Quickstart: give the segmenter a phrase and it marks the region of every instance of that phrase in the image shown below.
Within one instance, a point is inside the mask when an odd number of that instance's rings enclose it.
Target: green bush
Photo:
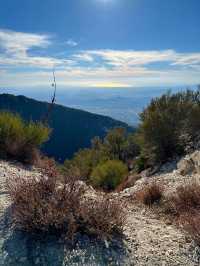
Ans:
[[[78,172],[78,175],[83,179],[87,179],[92,169],[92,155],[90,150],[89,149],[85,149],[83,150],[79,150],[74,156],[72,160],[67,160],[64,162],[65,172],[67,172],[69,174],[71,172]]]
[[[19,115],[6,112],[0,112],[0,155],[2,159],[7,157],[16,159],[20,161],[27,162],[32,162],[35,158],[37,152],[37,148],[39,148],[44,142],[48,140],[50,132],[50,129],[40,123],[29,122],[29,123],[24,122]]]
[[[200,132],[200,124],[199,120],[200,114],[200,91],[187,90],[187,91],[174,94],[168,93],[158,98],[153,99],[148,107],[141,113],[140,118],[141,123],[140,124],[137,135],[137,141],[140,146],[142,155],[147,158],[150,165],[162,162],[176,155],[182,154],[185,148],[191,140],[194,140]]]
[[[94,167],[95,167],[101,162],[103,162],[107,160],[107,158],[100,152],[94,149],[81,149],[75,154],[72,160],[66,160],[64,163],[64,170],[66,174],[68,174],[72,172],[76,172],[78,176],[82,179],[87,180],[89,177]]]
[[[82,149],[77,152],[71,160],[65,160],[63,171],[67,174],[76,173],[79,177],[83,179],[88,180],[94,168],[98,165],[104,163],[109,160],[120,160],[124,162],[124,163],[128,163],[128,160],[133,158],[139,154],[139,146],[136,144],[135,137],[132,133],[128,135],[126,131],[122,128],[117,128],[110,130],[102,141],[99,137],[95,137],[91,142],[91,148],[87,149]]]
[[[116,160],[110,160],[102,164],[99,164],[92,172],[90,179],[92,184],[96,187],[100,187],[104,189],[109,191],[115,189],[126,177],[128,173],[128,171],[127,167],[123,162]]]

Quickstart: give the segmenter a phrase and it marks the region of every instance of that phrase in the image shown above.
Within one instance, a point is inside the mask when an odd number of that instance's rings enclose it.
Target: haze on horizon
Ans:
[[[69,1],[62,0],[58,2],[54,0],[34,1],[21,0],[20,4],[15,0],[2,0],[0,12],[0,87],[9,88],[43,88],[48,87],[52,79],[52,68],[56,68],[56,73],[58,85],[65,88],[72,87],[125,87],[162,86],[193,85],[200,83],[200,20],[199,16],[200,4],[199,0],[171,0],[167,1],[151,0],[78,0]]]

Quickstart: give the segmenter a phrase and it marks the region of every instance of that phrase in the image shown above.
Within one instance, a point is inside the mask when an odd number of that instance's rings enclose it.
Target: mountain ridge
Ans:
[[[123,127],[130,131],[134,129],[125,123],[106,116],[95,114],[90,112],[61,105],[55,104],[52,109],[49,121],[49,125],[53,130],[49,141],[42,147],[42,151],[49,156],[55,157],[57,160],[62,161],[70,157],[81,148],[89,147],[91,139],[96,136],[104,137],[109,129],[116,127]],[[39,101],[22,95],[16,96],[4,93],[0,95],[0,109],[17,113],[25,120],[41,121],[47,113],[50,103],[43,101]]]

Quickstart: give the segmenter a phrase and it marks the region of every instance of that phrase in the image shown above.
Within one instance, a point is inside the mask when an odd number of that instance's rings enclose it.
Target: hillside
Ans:
[[[105,116],[94,114],[88,112],[59,105],[56,104],[52,110],[49,122],[50,127],[53,129],[50,140],[44,145],[42,149],[45,154],[52,156],[61,161],[71,157],[75,152],[82,148],[88,147],[92,138],[96,136],[103,137],[109,129],[116,127],[126,127],[129,131],[133,129],[124,123]],[[26,120],[30,120],[37,121],[42,119],[47,112],[49,104],[46,102],[42,102],[22,96],[16,96],[9,94],[0,94],[0,110],[8,110],[13,112],[18,113]]]
[[[191,158],[196,158],[196,155],[200,156],[200,151],[195,153],[182,159],[179,163],[173,162],[164,165],[158,173],[148,178],[144,177],[137,181],[135,185],[119,193],[110,193],[111,198],[117,198],[124,204],[127,218],[124,227],[124,240],[116,239],[112,242],[101,242],[92,240],[88,237],[79,235],[75,246],[71,246],[66,242],[58,241],[55,236],[48,236],[45,238],[34,238],[29,234],[19,231],[14,230],[10,225],[10,211],[9,213],[10,199],[6,185],[6,179],[11,177],[18,178],[31,178],[41,176],[39,169],[33,168],[28,170],[19,164],[15,164],[4,161],[0,161],[0,212],[1,216],[0,231],[0,265],[19,265],[23,266],[36,265],[49,265],[53,266],[68,265],[125,265],[129,266],[134,265],[142,266],[163,265],[176,266],[181,265],[196,266],[200,263],[199,248],[192,241],[177,225],[174,220],[166,219],[159,206],[151,208],[146,207],[133,200],[135,195],[145,184],[157,181],[164,183],[164,194],[170,195],[177,187],[194,179],[199,179],[199,175],[194,172],[185,172],[186,175],[182,175],[183,171],[188,169],[185,161],[191,162]],[[99,198],[102,192],[96,191],[90,187],[87,187],[86,197]]]

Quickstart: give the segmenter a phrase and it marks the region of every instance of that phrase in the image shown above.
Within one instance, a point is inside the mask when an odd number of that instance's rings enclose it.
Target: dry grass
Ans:
[[[41,232],[47,234],[52,232],[68,238],[68,239],[72,239],[77,232],[84,232],[95,235],[100,238],[105,237],[111,237],[116,231],[121,232],[122,225],[124,220],[124,216],[120,204],[116,202],[112,202],[107,199],[97,200],[90,202],[83,197],[84,193],[84,189],[74,178],[65,178],[66,183],[58,185],[55,177],[51,176],[47,177],[43,176],[38,178],[17,178],[8,180],[8,187],[13,204],[12,207],[13,223],[16,227],[31,233],[36,233]]]
[[[149,184],[147,185],[139,191],[138,191],[136,195],[136,199],[140,201],[141,202],[146,205],[151,206],[155,203],[158,203],[161,199],[163,195],[163,187],[159,184],[154,182],[154,183]]]

